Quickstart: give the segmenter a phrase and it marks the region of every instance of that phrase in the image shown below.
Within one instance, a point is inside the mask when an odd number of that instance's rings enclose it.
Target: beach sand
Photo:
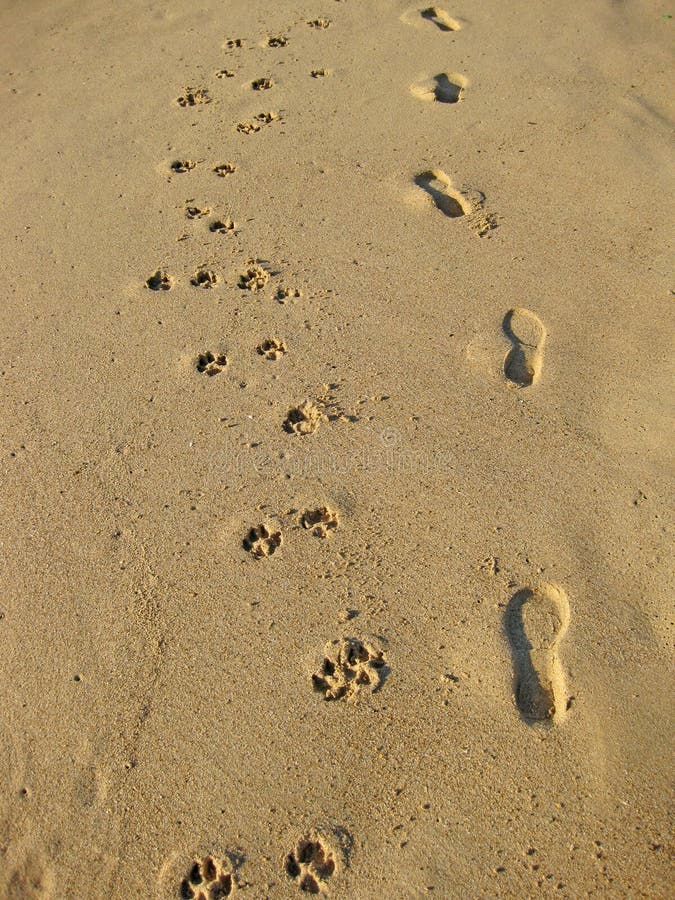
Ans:
[[[668,894],[672,753],[672,554],[668,552],[672,329],[668,247],[672,217],[670,20],[668,7],[650,0],[409,5],[398,0],[202,1],[3,0],[0,11],[2,43],[2,484],[0,633],[3,709],[0,724],[0,896],[16,898],[294,897],[308,891],[351,900],[433,897],[663,897]]]

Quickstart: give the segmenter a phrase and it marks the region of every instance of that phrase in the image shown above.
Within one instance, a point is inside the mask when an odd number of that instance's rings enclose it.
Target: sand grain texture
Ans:
[[[2,64],[2,466],[0,896],[17,898],[198,897],[200,889],[264,899],[320,893],[345,900],[435,897],[663,897],[668,893],[672,644],[668,409],[672,409],[668,222],[672,220],[670,48],[673,21],[648,0],[469,4],[415,7],[397,0],[298,2],[0,1]]]

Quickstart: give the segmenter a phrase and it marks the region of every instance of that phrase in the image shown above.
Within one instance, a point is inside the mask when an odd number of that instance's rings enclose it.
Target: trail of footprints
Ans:
[[[514,702],[524,722],[545,727],[563,722],[570,705],[559,650],[570,619],[569,603],[563,589],[551,583],[522,588],[511,597],[504,618],[504,630],[512,655]],[[310,678],[313,689],[326,701],[355,702],[362,696],[380,691],[389,673],[386,653],[379,639],[347,636],[330,640]],[[541,377],[546,328],[535,312],[516,306],[507,312],[502,323],[503,335],[511,344],[502,364],[505,382],[521,390],[534,386]],[[283,525],[325,542],[339,527],[339,513],[326,504],[304,510],[289,522],[288,515],[249,526],[241,541],[243,551],[259,562],[280,554],[284,543]],[[340,865],[341,849],[322,834],[314,833],[302,836],[283,858],[282,868],[287,879],[304,893],[324,894]],[[428,168],[417,173],[412,180],[438,213],[449,219],[472,218],[472,228],[481,237],[497,227],[495,215],[483,213],[483,195],[457,187],[441,168]],[[237,888],[237,875],[228,859],[208,855],[193,860],[179,886],[178,895],[189,900],[229,897]],[[416,99],[450,105],[461,103],[469,80],[462,74],[443,71],[412,84],[409,89]],[[322,403],[306,399],[287,410],[280,425],[290,438],[300,440],[315,433],[328,418]],[[400,19],[410,26],[431,28],[443,35],[460,32],[462,24],[437,5],[408,10]],[[196,223],[205,220],[210,234],[227,236],[238,233],[232,216],[215,216],[211,206],[186,200],[185,217]],[[255,295],[266,290],[272,276],[269,266],[252,257],[246,260],[232,286]],[[209,348],[195,356],[195,372],[212,380],[226,371],[229,361],[225,351]],[[249,137],[280,120],[279,112],[262,111],[246,121],[233,123],[233,131]],[[188,281],[191,287],[207,291],[219,288],[227,280],[207,264],[199,264]],[[180,109],[206,108],[213,102],[209,88],[186,86],[175,102]],[[289,352],[285,340],[270,336],[256,345],[257,354],[267,362],[278,362]],[[149,274],[144,284],[150,292],[165,292],[174,289],[178,280],[162,267]],[[200,162],[187,158],[176,158],[169,165],[169,176],[188,176]],[[279,304],[298,301],[302,294],[297,288],[279,284],[273,294]],[[231,161],[211,163],[213,176],[226,179],[237,174],[237,165]],[[278,50],[288,46],[288,34],[267,35],[257,46]],[[274,90],[274,78],[264,75],[249,83],[255,95]],[[323,32],[333,24],[326,17],[307,20],[306,27]],[[246,46],[245,38],[228,38],[223,48],[234,53]],[[214,73],[217,79],[235,79],[233,68],[223,68]],[[317,68],[308,73],[315,80],[330,75],[329,69]]]

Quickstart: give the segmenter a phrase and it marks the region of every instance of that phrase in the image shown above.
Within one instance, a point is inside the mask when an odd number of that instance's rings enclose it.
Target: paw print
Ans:
[[[317,430],[321,422],[325,417],[323,413],[310,401],[306,400],[297,406],[290,409],[283,423],[284,430],[291,434],[304,435],[311,434]]]
[[[241,289],[256,292],[265,286],[269,279],[269,274],[261,265],[253,264],[245,272],[240,275],[238,285]]]
[[[209,289],[215,286],[218,280],[218,276],[213,271],[203,268],[196,271],[189,282],[194,286],[200,287],[204,289]]]
[[[230,897],[235,887],[233,875],[224,864],[220,864],[211,856],[207,856],[194,862],[188,874],[181,883],[180,890],[180,897],[184,900],[215,900],[219,898]]]
[[[338,525],[338,520],[337,513],[327,506],[323,506],[312,510],[306,510],[301,517],[301,523],[304,528],[311,531],[313,535],[325,539],[330,531],[337,529]]]
[[[287,352],[286,344],[282,340],[275,338],[269,338],[262,341],[260,345],[256,348],[259,355],[263,356],[268,360],[277,360]]]
[[[198,356],[196,366],[198,372],[211,376],[219,374],[228,363],[227,358],[225,354],[215,354],[210,351],[206,351]]]
[[[285,857],[284,868],[289,878],[296,882],[302,891],[314,894],[325,893],[327,889],[326,881],[333,875],[336,869],[335,854],[319,837],[306,837],[299,840],[295,848]]]
[[[325,700],[347,700],[355,697],[362,689],[374,692],[380,687],[384,679],[386,663],[384,652],[371,644],[354,638],[342,638],[327,645],[323,661],[318,672],[311,676],[315,690],[323,694]]]
[[[150,290],[157,291],[163,291],[170,290],[173,283],[171,278],[164,270],[158,270],[146,280],[146,285]]]
[[[243,540],[243,547],[257,559],[270,556],[281,546],[283,539],[282,531],[271,531],[263,524],[251,528]]]

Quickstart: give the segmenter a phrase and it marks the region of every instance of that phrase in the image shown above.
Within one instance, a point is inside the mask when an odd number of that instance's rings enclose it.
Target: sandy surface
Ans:
[[[430,12],[394,0],[202,1],[3,0],[0,12],[2,55],[2,483],[0,637],[3,698],[0,726],[0,891],[10,898],[158,898],[241,895],[279,899],[317,890],[345,900],[538,896],[663,897],[668,891],[672,673],[668,491],[670,311],[668,245],[672,19],[652,0],[464,2]]]

